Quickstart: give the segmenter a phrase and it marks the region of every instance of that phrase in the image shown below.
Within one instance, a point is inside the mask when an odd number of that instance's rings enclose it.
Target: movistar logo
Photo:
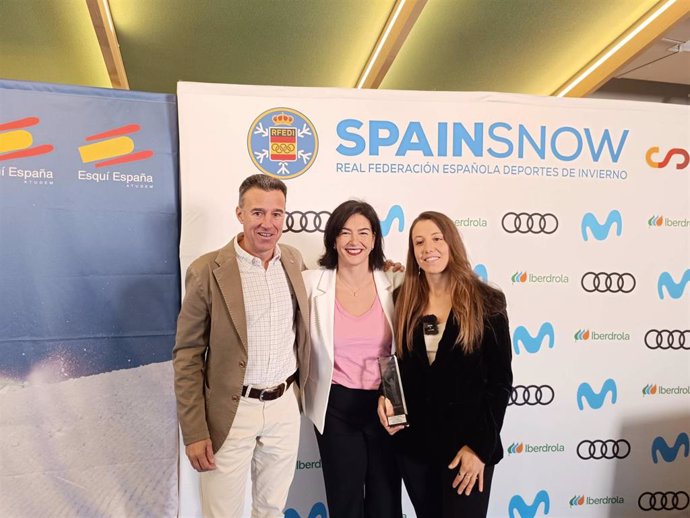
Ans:
[[[611,396],[611,404],[616,404],[617,400],[617,387],[615,381],[609,377],[603,384],[601,389],[597,392],[595,392],[589,383],[581,383],[577,390],[577,402],[579,410],[584,410],[584,401],[586,400],[589,406],[593,409],[599,409],[604,405],[606,397],[610,392]]]
[[[384,237],[388,235],[395,221],[397,221],[397,228],[398,232],[403,232],[405,224],[405,218],[403,210],[400,205],[393,205],[389,210],[386,218],[381,220],[381,225],[382,233]]]
[[[611,210],[602,225],[593,213],[589,212],[584,215],[581,224],[581,233],[584,241],[588,241],[588,230],[595,239],[599,241],[607,239],[612,228],[615,224],[616,230],[616,236],[620,237],[622,233],[623,223],[621,213],[617,210]]]
[[[653,440],[651,448],[651,454],[653,462],[657,464],[659,460],[658,458],[659,454],[663,460],[668,463],[675,461],[682,448],[684,458],[688,458],[690,455],[690,438],[686,432],[681,432],[676,438],[673,446],[669,446],[663,437],[659,436]]]
[[[488,282],[488,271],[486,265],[482,264],[476,264],[473,270],[476,275],[484,282]]]
[[[658,295],[662,301],[664,298],[664,288],[666,289],[666,293],[673,299],[678,299],[682,296],[686,286],[690,280],[690,269],[686,269],[678,282],[675,281],[669,272],[662,272],[659,277],[657,285]]]
[[[306,518],[328,518],[327,510],[325,504],[321,502],[318,502],[313,505]],[[302,518],[298,511],[293,508],[285,509],[284,518]]]
[[[544,515],[548,515],[550,511],[550,498],[548,492],[545,490],[540,490],[536,494],[532,503],[531,504],[527,504],[521,495],[515,495],[509,500],[508,512],[509,518],[535,518],[540,508],[543,508]]]
[[[523,326],[518,326],[513,335],[513,347],[516,355],[520,354],[521,343],[527,353],[532,354],[539,352],[545,339],[549,348],[553,348],[555,344],[555,333],[553,325],[547,321],[542,324],[535,336],[531,335],[528,329]]]

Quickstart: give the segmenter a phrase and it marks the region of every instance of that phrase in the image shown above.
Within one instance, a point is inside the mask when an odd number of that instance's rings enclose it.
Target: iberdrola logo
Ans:
[[[576,506],[580,506],[584,505],[585,501],[585,495],[576,495],[570,499],[569,503],[570,507]]]
[[[524,444],[522,443],[512,443],[507,449],[508,454],[510,455],[523,453],[524,449]]]
[[[585,341],[590,339],[590,329],[582,330],[583,329],[579,330],[575,333],[574,337],[576,341],[585,340]]]
[[[511,280],[514,283],[525,283],[527,280],[528,273],[526,272],[517,272],[512,275]]]
[[[644,396],[651,395],[655,395],[657,392],[658,388],[656,384],[647,384],[642,390],[643,397]]]
[[[648,226],[653,227],[659,227],[663,225],[663,221],[664,219],[662,215],[657,216],[653,215],[648,221]]]

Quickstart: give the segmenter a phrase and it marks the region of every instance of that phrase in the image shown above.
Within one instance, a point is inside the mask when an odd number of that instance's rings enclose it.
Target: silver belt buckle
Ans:
[[[271,391],[273,389],[262,389],[259,395],[258,399],[263,402],[264,400],[264,394]]]

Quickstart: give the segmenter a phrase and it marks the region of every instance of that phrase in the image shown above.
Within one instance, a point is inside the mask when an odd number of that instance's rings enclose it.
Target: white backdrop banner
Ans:
[[[178,87],[181,157],[182,221],[181,257],[183,270],[198,255],[226,244],[240,229],[234,214],[241,179],[258,171],[286,180],[289,189],[283,242],[297,246],[313,268],[323,248],[323,229],[332,209],[347,198],[364,199],[376,208],[382,221],[387,256],[404,262],[410,222],[423,210],[439,210],[453,219],[465,241],[476,273],[506,292],[513,339],[515,386],[502,434],[506,454],[495,473],[489,515],[497,518],[690,516],[690,111],[687,107],[619,101],[557,99],[507,94],[378,91],[242,86],[180,83]],[[305,419],[296,474],[285,518],[327,518],[319,456],[312,428]],[[195,479],[182,459],[182,517],[199,516]],[[408,500],[404,501],[406,517],[415,517]]]

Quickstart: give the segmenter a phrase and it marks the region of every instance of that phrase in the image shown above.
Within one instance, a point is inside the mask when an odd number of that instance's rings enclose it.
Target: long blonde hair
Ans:
[[[420,214],[413,222],[410,228],[408,240],[408,250],[404,283],[398,293],[395,309],[395,336],[399,355],[411,351],[414,330],[423,314],[428,301],[429,289],[425,274],[420,269],[416,260],[412,235],[415,226],[418,222],[427,220],[432,222],[438,226],[449,248],[449,261],[445,271],[449,274],[452,314],[461,329],[455,343],[467,354],[477,350],[483,338],[485,317],[505,312],[505,298],[500,291],[487,285],[474,273],[468,260],[466,251],[457,229],[452,221],[446,215],[433,211],[427,211]]]

